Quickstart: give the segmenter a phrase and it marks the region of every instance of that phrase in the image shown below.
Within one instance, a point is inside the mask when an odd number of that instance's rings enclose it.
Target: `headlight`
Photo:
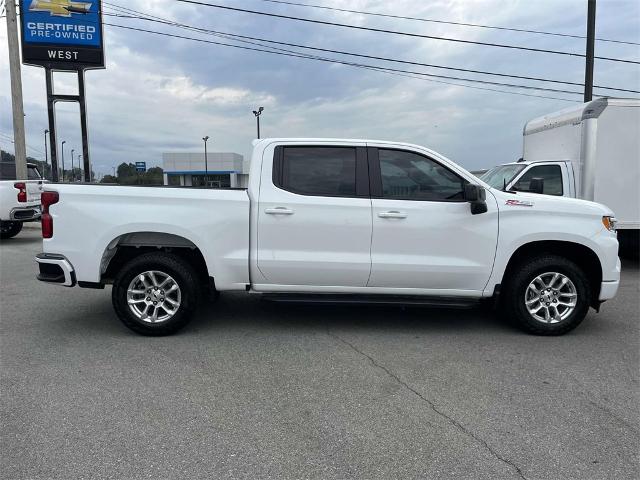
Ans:
[[[611,216],[603,216],[602,218],[602,222],[605,228],[610,231],[612,232],[616,232],[616,227],[617,221],[615,217]]]

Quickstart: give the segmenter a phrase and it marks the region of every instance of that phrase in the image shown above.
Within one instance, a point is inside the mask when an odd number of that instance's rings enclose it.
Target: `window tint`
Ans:
[[[524,173],[513,186],[513,190],[525,192],[530,191],[530,183],[533,178],[540,178],[544,179],[544,184],[543,193],[545,194],[563,196],[562,175],[560,166],[556,165],[541,165],[539,166],[534,166]]]
[[[16,180],[16,170],[15,163],[6,162],[2,162],[0,165],[0,180]]]
[[[405,151],[378,149],[382,181],[383,198],[392,198],[412,200],[443,201],[463,200],[465,180],[433,160],[418,154]]]
[[[351,147],[284,147],[282,161],[282,179],[279,186],[292,192],[306,195],[329,196],[356,196],[356,149]]]
[[[38,170],[35,166],[32,166],[28,165],[27,174],[28,172],[28,180],[39,180],[42,178],[41,177]]]

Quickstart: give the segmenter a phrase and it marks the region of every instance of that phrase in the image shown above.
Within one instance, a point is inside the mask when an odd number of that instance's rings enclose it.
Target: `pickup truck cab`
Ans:
[[[40,218],[40,197],[42,189],[43,180],[35,164],[27,163],[27,179],[16,179],[16,172],[15,163],[9,162],[0,162],[0,239],[6,239],[14,237],[22,230],[23,222],[36,221]]]
[[[322,139],[265,139],[254,142],[248,189],[226,189],[49,184],[42,196],[43,253],[38,254],[39,280],[69,286],[100,288],[112,283],[112,301],[119,318],[134,331],[151,336],[175,332],[187,322],[203,292],[239,290],[288,299],[345,301],[474,303],[486,299],[499,299],[500,310],[528,331],[540,334],[561,334],[579,325],[589,309],[616,295],[620,273],[612,211],[593,202],[542,195],[506,192],[493,188],[438,153],[416,145],[378,141]]]

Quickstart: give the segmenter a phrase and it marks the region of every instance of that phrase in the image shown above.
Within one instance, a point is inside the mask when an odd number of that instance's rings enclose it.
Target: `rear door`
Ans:
[[[369,148],[371,180],[373,230],[371,251],[372,269],[368,287],[424,289],[436,294],[477,296],[484,288],[492,271],[498,236],[498,214],[496,202],[491,195],[487,195],[488,212],[472,216],[469,203],[463,199],[463,190],[467,180],[438,160],[420,152],[402,149],[381,148]]]
[[[370,248],[372,225],[365,144],[302,144],[293,142],[275,147],[273,161],[265,158],[258,202],[257,264],[268,285],[353,287],[365,287],[370,271]]]

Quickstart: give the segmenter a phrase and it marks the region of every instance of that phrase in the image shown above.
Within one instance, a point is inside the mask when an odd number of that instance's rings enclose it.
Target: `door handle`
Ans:
[[[273,208],[266,208],[265,211],[266,214],[275,215],[291,215],[295,212],[294,211],[285,207],[277,207]]]
[[[407,217],[407,215],[405,212],[395,211],[388,211],[384,212],[379,212],[378,215],[381,218],[394,218],[403,219]]]

